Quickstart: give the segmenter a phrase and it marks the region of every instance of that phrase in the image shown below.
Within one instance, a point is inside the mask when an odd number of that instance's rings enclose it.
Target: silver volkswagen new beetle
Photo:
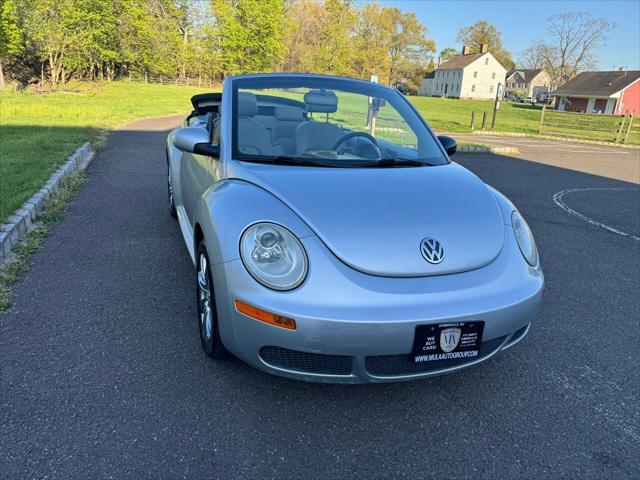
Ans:
[[[230,352],[252,366],[270,373],[311,381],[350,383],[408,380],[452,372],[481,362],[523,340],[541,308],[544,281],[536,246],[526,221],[506,197],[448,158],[457,150],[452,137],[436,137],[423,118],[399,92],[367,81],[330,76],[287,74],[255,74],[226,78],[222,93],[193,96],[194,109],[181,128],[171,131],[167,141],[169,205],[171,214],[176,217],[197,272],[195,286],[202,347],[208,355],[221,360]]]

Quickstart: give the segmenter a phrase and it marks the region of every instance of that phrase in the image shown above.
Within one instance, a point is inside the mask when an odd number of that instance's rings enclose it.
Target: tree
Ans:
[[[15,0],[0,0],[0,90],[5,89],[5,81],[3,69],[3,62],[7,56],[18,55],[23,50],[22,37],[22,33],[18,22],[17,9]]]
[[[569,12],[548,17],[547,39],[535,42],[520,54],[522,64],[531,68],[540,68],[543,64],[551,78],[553,86],[556,87],[570,79],[582,71],[594,68],[596,64],[596,50],[602,46],[607,34],[615,25],[604,18],[595,18],[587,12]]]
[[[414,13],[403,14],[398,8],[391,8],[388,13],[393,23],[393,31],[388,52],[389,61],[388,74],[388,84],[391,85],[393,81],[402,79],[408,81],[414,88],[420,82],[425,72],[425,67],[431,53],[435,51],[435,43],[426,37],[427,28],[418,21]]]
[[[285,6],[286,15],[284,28],[285,32],[284,38],[285,54],[279,67],[279,71],[296,72],[316,72],[316,56],[321,47],[324,25],[323,20],[326,16],[325,5],[315,0],[302,0],[292,3],[288,2]]]
[[[447,61],[445,60],[449,58],[457,55],[460,53],[455,48],[447,47],[442,50],[439,55],[442,62]]]
[[[284,53],[283,34],[283,13],[281,0],[212,0],[213,13],[215,17],[215,34],[219,37],[218,46],[218,52],[223,74],[232,74],[270,70],[280,61]]]
[[[505,68],[510,69],[514,67],[510,52],[504,49],[501,34],[496,27],[485,20],[480,20],[470,26],[460,28],[456,38],[458,42],[469,47],[473,53],[480,52],[481,44],[486,44],[489,50],[492,54]]]
[[[370,78],[371,75],[386,76],[389,66],[388,52],[393,31],[393,23],[391,17],[386,14],[389,9],[377,4],[368,4],[363,7],[357,22],[353,45],[354,51],[352,65],[353,73],[362,78]]]
[[[343,75],[349,75],[351,71],[351,56],[352,51],[351,36],[356,20],[356,14],[352,8],[350,0],[324,0],[325,14],[321,22],[321,33],[319,45],[316,55],[316,72],[321,73]]]

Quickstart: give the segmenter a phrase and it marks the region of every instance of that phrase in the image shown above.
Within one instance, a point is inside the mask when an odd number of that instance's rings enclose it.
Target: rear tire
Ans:
[[[220,335],[219,324],[209,260],[206,248],[202,240],[197,249],[196,260],[197,258],[196,295],[197,315],[201,344],[203,349],[207,355],[219,361],[228,357],[228,352],[223,343]]]
[[[167,160],[167,183],[169,207],[169,213],[173,218],[177,218],[177,212],[175,206],[173,190],[173,182],[170,165]]]

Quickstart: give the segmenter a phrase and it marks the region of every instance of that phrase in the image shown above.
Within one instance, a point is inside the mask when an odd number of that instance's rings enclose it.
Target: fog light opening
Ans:
[[[237,311],[262,322],[292,330],[296,330],[296,324],[294,319],[269,312],[259,309],[236,299],[235,304]]]

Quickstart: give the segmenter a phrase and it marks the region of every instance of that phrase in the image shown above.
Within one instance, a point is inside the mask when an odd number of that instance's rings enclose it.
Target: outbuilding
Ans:
[[[579,74],[552,93],[552,96],[556,97],[556,109],[562,111],[616,115],[624,115],[629,114],[640,115],[640,71],[619,71],[598,71],[584,72]]]

